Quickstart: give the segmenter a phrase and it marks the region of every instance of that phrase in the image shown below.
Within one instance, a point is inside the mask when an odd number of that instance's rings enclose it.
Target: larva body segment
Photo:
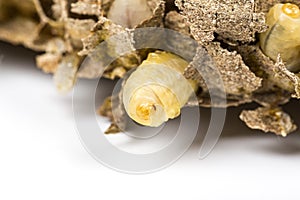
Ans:
[[[132,28],[136,26],[140,23],[149,18],[152,16],[152,12],[149,7],[146,0],[114,0],[114,1],[108,13],[108,18],[112,20],[115,23],[127,28]]]
[[[295,72],[300,70],[300,11],[299,7],[293,4],[288,3],[286,4],[277,4],[271,8],[266,18],[266,22],[269,28],[266,32],[260,35],[260,45],[263,52],[273,60],[276,61],[279,54],[283,60],[286,64],[287,68],[291,71]]]
[[[182,75],[188,64],[186,61],[179,57],[170,53],[162,52],[149,53],[147,59],[139,66],[135,72],[133,72],[126,82],[123,92],[123,104],[128,115],[135,121],[142,125],[156,127],[160,125],[169,119],[172,119],[179,116],[181,108],[185,105],[192,93],[196,90],[197,86],[196,81],[189,81]]]

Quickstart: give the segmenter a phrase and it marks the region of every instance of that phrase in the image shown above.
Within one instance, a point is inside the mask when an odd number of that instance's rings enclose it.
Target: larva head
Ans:
[[[268,13],[266,17],[266,23],[269,27],[267,31],[261,34],[260,35],[260,46],[265,55],[266,55],[275,62],[278,58],[279,53],[285,65],[287,69],[293,72],[298,72],[300,64],[300,53],[299,49],[300,45],[300,10],[298,6],[294,4],[289,3],[283,4],[280,3],[273,6]]]
[[[300,10],[298,6],[294,4],[288,3],[287,3],[283,5],[282,8],[283,13],[284,13],[288,16],[292,18],[300,18]]]
[[[158,52],[154,53],[150,53],[147,58],[130,76],[127,80],[123,88],[123,104],[126,111],[130,118],[142,125],[155,127],[159,126],[168,120],[176,117],[180,114],[180,110],[186,103],[193,92],[197,87],[197,83],[193,81],[190,82],[185,79],[182,74],[188,65],[188,62],[173,54],[165,52]]]
[[[159,126],[168,120],[177,117],[180,113],[180,106],[178,101],[176,97],[170,90],[163,86],[155,85],[147,85],[149,86],[144,86],[136,90],[132,96],[130,100],[129,104],[127,108],[127,112],[131,118],[138,123],[146,126],[157,127]]]

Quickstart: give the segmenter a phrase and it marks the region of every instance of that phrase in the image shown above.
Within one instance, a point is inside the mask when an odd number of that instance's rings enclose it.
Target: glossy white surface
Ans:
[[[51,76],[44,74],[34,67],[34,53],[21,49],[0,42],[0,53],[3,57],[0,67],[0,90],[1,94],[0,103],[0,199],[8,200],[13,199],[49,200],[58,199],[156,199],[213,199],[217,200],[250,199],[281,199],[298,200],[300,196],[298,179],[300,178],[300,141],[299,130],[285,138],[250,130],[237,118],[241,108],[229,109],[226,125],[219,142],[211,154],[205,160],[198,160],[197,156],[201,139],[200,135],[186,154],[178,161],[170,167],[156,173],[144,175],[130,175],[116,172],[101,165],[90,156],[82,146],[77,135],[72,110],[72,94],[61,95],[55,90]],[[142,147],[137,144],[132,144],[124,134],[109,136],[110,141],[122,148],[135,150]],[[294,102],[284,107],[291,114],[300,126],[299,102]],[[207,125],[206,119],[210,116],[207,110],[202,110],[202,129]],[[109,89],[98,96],[99,100],[109,94]],[[86,88],[93,83],[89,80],[85,80]],[[111,83],[106,80],[107,88],[111,87]],[[246,107],[255,107],[254,104]]]

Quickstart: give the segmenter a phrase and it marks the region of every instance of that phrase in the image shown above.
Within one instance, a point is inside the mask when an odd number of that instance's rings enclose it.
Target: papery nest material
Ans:
[[[288,71],[280,57],[275,62],[264,55],[257,44],[257,35],[267,30],[265,15],[274,4],[290,2],[300,6],[299,0],[209,0],[170,0],[166,2],[162,0],[132,0],[128,1],[118,0],[23,0],[21,4],[18,0],[0,0],[0,39],[15,44],[21,44],[42,54],[37,56],[37,66],[47,73],[54,73],[54,77],[57,87],[64,91],[71,89],[77,78],[97,78],[101,76],[112,79],[123,78],[132,69],[137,68],[147,56],[150,50],[136,50],[133,44],[129,44],[131,52],[118,58],[108,67],[101,64],[81,67],[82,61],[96,49],[98,45],[110,37],[121,32],[126,33],[130,42],[132,30],[145,27],[164,27],[176,31],[195,40],[202,47],[195,50],[195,54],[184,74],[189,79],[198,80],[200,89],[197,102],[188,102],[189,105],[211,106],[205,81],[197,71],[197,67],[213,65],[218,69],[222,77],[227,95],[227,104],[219,107],[236,106],[254,101],[262,106],[253,111],[242,111],[241,118],[249,127],[285,136],[296,129],[292,119],[279,108],[293,98],[300,98],[300,74]],[[113,122],[109,132],[116,132],[125,127],[124,118],[125,113],[118,95],[111,98],[119,102],[117,116],[111,116],[111,105],[109,100],[100,108],[100,113],[110,117]],[[120,44],[125,42],[121,40],[108,44],[108,51],[99,56],[113,57],[119,50]],[[173,37],[169,37],[167,42],[179,49],[184,49],[192,46]],[[209,56],[204,63],[203,56]],[[127,15],[122,15],[125,8]],[[138,13],[138,8],[144,12]],[[211,84],[217,84],[210,80]],[[277,112],[271,112],[274,108]]]

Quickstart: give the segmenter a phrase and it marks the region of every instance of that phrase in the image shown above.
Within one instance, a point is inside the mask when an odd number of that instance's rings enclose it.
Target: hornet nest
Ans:
[[[299,8],[300,4],[298,0],[150,0],[25,0],[21,2],[16,0],[0,0],[0,39],[15,44],[21,44],[40,53],[36,58],[37,66],[45,72],[54,74],[55,83],[58,89],[64,91],[70,90],[78,78],[97,78],[101,76],[111,79],[122,78],[130,80],[126,74],[129,70],[137,68],[145,62],[151,63],[156,62],[166,66],[171,58],[182,65],[178,66],[174,65],[178,73],[182,73],[189,82],[194,84],[193,91],[197,89],[198,101],[189,101],[185,98],[181,100],[172,99],[174,95],[168,88],[147,88],[139,95],[151,93],[169,95],[157,100],[162,104],[159,108],[151,104],[144,104],[138,105],[137,117],[146,124],[151,124],[151,113],[167,108],[166,116],[163,121],[178,116],[182,105],[211,107],[208,88],[197,68],[215,65],[219,71],[223,80],[227,96],[227,104],[219,107],[237,106],[255,101],[260,106],[255,110],[243,110],[239,117],[252,129],[258,129],[284,136],[296,130],[296,126],[290,116],[282,110],[281,105],[287,103],[291,98],[300,99],[300,13]],[[150,49],[136,50],[133,45],[131,53],[121,56],[107,67],[101,64],[88,66],[81,68],[81,64],[86,57],[95,50],[100,43],[110,37],[122,31],[130,33],[134,29],[144,27],[162,27],[177,31],[184,35],[194,39],[200,46],[190,61],[185,61],[174,55]],[[111,118],[112,124],[106,133],[118,132],[125,127],[124,117],[126,113],[122,100],[124,95],[120,95],[107,98],[99,110],[100,114]],[[109,44],[108,51],[99,56],[113,57],[118,48],[118,42]],[[111,109],[112,102],[118,102],[118,114],[113,117]],[[184,49],[184,44],[171,37],[168,42]],[[157,124],[153,117],[153,124]]]

